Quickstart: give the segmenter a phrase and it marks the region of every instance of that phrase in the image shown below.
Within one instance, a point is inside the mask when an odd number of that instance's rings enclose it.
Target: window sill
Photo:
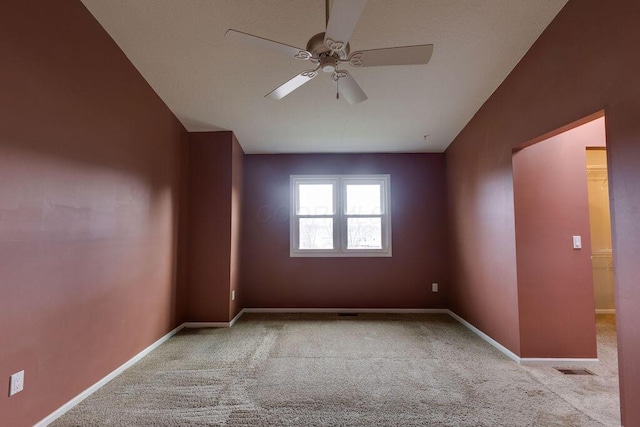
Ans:
[[[290,257],[294,258],[295,257],[305,258],[306,257],[314,257],[347,258],[358,258],[381,257],[392,257],[392,253],[390,249],[389,251],[351,251],[347,252],[327,251],[290,251]]]

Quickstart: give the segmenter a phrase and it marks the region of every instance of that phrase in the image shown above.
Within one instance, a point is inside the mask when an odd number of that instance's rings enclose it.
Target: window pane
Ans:
[[[346,213],[349,214],[362,215],[381,214],[381,186],[378,184],[369,184],[365,185],[346,185]]]
[[[299,204],[297,214],[300,215],[330,215],[334,214],[333,197],[333,184],[300,184],[298,188],[299,194]]]
[[[299,218],[299,249],[334,249],[333,240],[333,218]]]
[[[382,249],[382,235],[381,218],[348,218],[347,223],[348,242],[347,249]]]

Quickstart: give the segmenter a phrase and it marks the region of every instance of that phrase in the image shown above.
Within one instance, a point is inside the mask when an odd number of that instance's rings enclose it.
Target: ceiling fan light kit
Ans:
[[[329,14],[329,0],[326,0],[327,23],[325,32],[314,35],[307,43],[306,50],[235,30],[229,29],[225,35],[227,39],[265,50],[270,50],[297,59],[311,62],[317,67],[305,70],[268,93],[265,97],[278,100],[284,97],[317,76],[320,71],[330,74],[331,80],[336,83],[338,93],[351,104],[357,104],[366,100],[367,96],[350,73],[338,67],[346,65],[356,68],[364,67],[398,65],[424,65],[430,61],[433,51],[433,44],[357,51],[350,54],[349,41],[361,14],[366,4],[366,0],[334,0]]]

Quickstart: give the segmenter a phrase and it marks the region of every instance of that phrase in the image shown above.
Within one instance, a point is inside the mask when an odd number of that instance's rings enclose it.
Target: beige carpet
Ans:
[[[619,393],[616,332],[615,325],[615,315],[597,315],[598,358],[600,363],[596,366],[586,367],[597,376],[572,376],[558,375],[557,371],[550,367],[524,367],[533,377],[550,390],[579,410],[584,412],[605,425],[620,426]]]
[[[336,315],[270,315],[246,314],[230,329],[184,330],[55,422],[52,426],[265,426],[269,425],[304,426],[596,426],[619,424],[617,393],[617,371],[604,367],[597,377],[569,377],[549,368],[524,368],[511,361],[447,315],[360,315],[356,317],[340,317]]]

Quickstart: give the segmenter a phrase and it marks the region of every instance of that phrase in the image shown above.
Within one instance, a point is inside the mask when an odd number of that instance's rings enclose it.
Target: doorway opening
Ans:
[[[612,374],[618,374],[617,334],[615,317],[614,274],[609,196],[609,185],[606,147],[586,147],[586,162],[590,227],[590,238],[597,340],[599,362],[601,367],[606,369]]]
[[[586,159],[590,226],[590,241],[591,245],[594,288],[595,310],[597,314],[615,314],[613,263],[611,228],[609,198],[608,173],[606,147],[586,147]]]
[[[614,287],[606,153],[605,116],[601,112],[525,144],[513,152],[513,172],[518,296],[520,321],[521,357],[552,360],[557,367],[588,368],[594,375],[577,380],[575,376],[562,376],[558,371],[540,368],[540,376],[546,384],[567,399],[580,403],[597,419],[607,424],[620,423],[617,354],[617,339],[615,325]]]

